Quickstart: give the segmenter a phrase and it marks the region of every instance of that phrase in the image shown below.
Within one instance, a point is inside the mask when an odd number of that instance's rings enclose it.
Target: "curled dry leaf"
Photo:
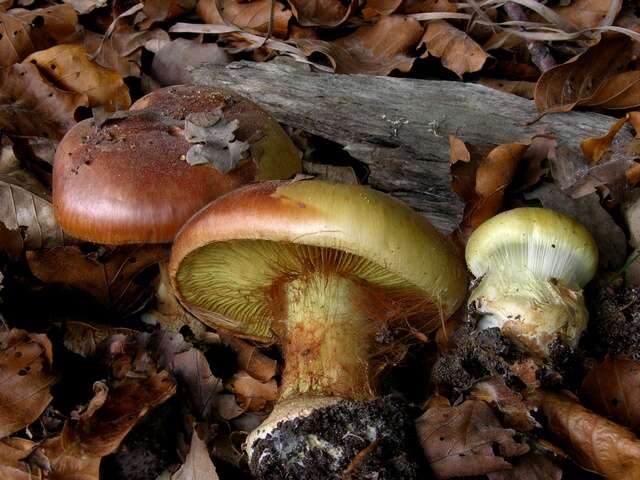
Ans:
[[[540,76],[535,88],[534,97],[537,109],[542,112],[563,111],[569,111],[577,105],[588,103],[605,81],[627,66],[634,54],[633,45],[633,40],[623,35],[603,35],[599,43],[593,46],[581,54],[562,64],[547,71]]]
[[[139,23],[139,27],[144,30],[148,28],[153,24],[157,22],[161,22],[175,18],[191,11],[195,9],[198,0],[145,0],[144,3],[143,11],[146,18]]]
[[[636,70],[632,70],[612,76],[604,81],[591,98],[580,103],[583,106],[599,107],[613,110],[634,108],[640,105],[640,71]]]
[[[529,448],[526,444],[519,443],[514,439],[515,431],[503,428],[487,404],[481,401],[469,400],[457,406],[446,406],[438,405],[428,409],[416,422],[419,439],[431,468],[437,478],[442,479],[466,476],[480,475],[511,468],[511,464],[504,459],[522,455],[528,452]]]
[[[76,122],[74,116],[76,109],[82,106],[89,106],[87,95],[64,91],[55,87],[43,77],[35,65],[28,64],[15,64],[0,73],[2,79],[0,93],[0,129],[10,134],[39,137],[47,137],[59,141],[64,135]]]
[[[419,23],[411,17],[394,15],[383,17],[373,26],[364,26],[357,29],[354,33],[331,42],[313,39],[299,39],[296,43],[305,55],[309,56],[315,53],[320,53],[326,56],[332,65],[336,73],[365,74],[374,75],[386,75],[396,69],[405,72],[410,70],[415,60],[415,56],[410,53],[417,44],[422,33],[422,28]]]
[[[69,321],[64,324],[64,346],[69,350],[84,357],[88,357],[94,354],[98,345],[104,340],[114,335],[132,335],[136,333],[134,330],[103,325],[90,324],[78,321]]]
[[[51,472],[45,476],[46,480],[99,480],[100,476],[100,464],[101,458],[89,455],[79,455],[74,448],[70,448],[65,444],[62,436],[59,435],[45,441],[40,448],[43,454],[49,461],[51,465]]]
[[[471,159],[471,154],[462,140],[454,135],[449,135],[450,152],[450,164],[452,165],[460,161],[465,162],[469,162]]]
[[[234,336],[221,332],[220,337],[223,343],[235,351],[237,355],[238,366],[243,370],[247,372],[253,377],[263,382],[267,382],[275,376],[277,369],[277,362],[260,352],[258,348]]]
[[[263,399],[267,401],[275,401],[277,398],[278,390],[278,386],[274,378],[266,382],[262,382],[254,378],[246,372],[240,371],[234,375],[225,385],[228,390],[243,397]]]
[[[614,18],[620,11],[623,2],[620,0],[573,0],[568,6],[556,6],[553,10],[577,29],[585,29],[600,26],[611,9],[613,8]]]
[[[45,8],[30,10],[13,10],[4,13],[0,12],[0,67],[7,67],[22,60],[34,51],[47,48],[58,43],[68,40],[75,32],[78,21],[77,16],[72,6],[68,5],[52,5]]]
[[[179,38],[164,45],[154,56],[151,67],[151,75],[163,86],[186,84],[190,81],[188,76],[187,67],[199,65],[205,63],[211,63],[217,65],[226,65],[231,62],[231,57],[225,50],[215,44],[203,44],[188,40]]]
[[[572,453],[572,458],[578,462],[582,467],[599,473],[612,480],[626,480],[634,478],[640,478],[640,442],[630,430],[604,418],[582,406],[573,397],[566,393],[555,393],[543,392],[542,406],[547,422],[548,431],[557,442]]]
[[[366,5],[363,9],[363,15],[365,19],[373,17],[377,15],[389,15],[393,13],[400,7],[404,0],[367,0]]]
[[[340,0],[288,0],[294,15],[300,25],[305,26],[334,27],[339,25],[345,21],[350,15],[353,9],[358,6],[358,0],[346,0],[343,2]]]
[[[596,411],[625,425],[636,431],[640,428],[640,364],[629,357],[623,355],[615,356],[608,355],[604,360],[589,371],[582,384],[580,395],[590,407]]]
[[[51,401],[50,387],[55,382],[55,376],[51,373],[52,355],[52,346],[46,335],[29,333],[23,330],[14,329],[0,333],[0,393],[0,438],[5,437],[27,426],[37,419]]]
[[[615,137],[626,122],[626,118],[623,117],[614,123],[611,127],[609,131],[605,136],[597,138],[588,138],[581,143],[581,148],[584,155],[590,164],[595,164],[600,162],[600,161],[610,148]]]
[[[234,25],[245,31],[257,34],[266,34],[269,30],[269,25],[271,16],[272,0],[256,0],[246,3],[233,0],[223,0],[221,3],[221,10],[219,14],[223,20],[223,23]],[[287,38],[289,22],[292,16],[291,10],[285,10],[283,3],[274,0],[273,5],[273,12],[272,35],[281,38]]]
[[[165,247],[158,245],[149,245],[145,246],[128,246],[118,247],[101,255],[96,252],[86,253],[76,246],[58,247],[47,250],[27,252],[27,260],[32,273],[43,282],[66,284],[87,292],[104,305],[121,313],[131,313],[146,303],[153,294],[153,290],[148,281],[137,281],[136,279],[146,274],[168,255]]]
[[[38,471],[37,472],[30,468],[25,459],[35,448],[35,443],[25,439],[19,438],[5,438],[0,441],[0,478],[8,480],[42,480],[42,472]]]
[[[61,86],[67,90],[80,94],[86,94],[89,101],[89,107],[103,106],[107,111],[126,110],[131,104],[129,90],[122,77],[118,72],[105,68],[90,60],[87,52],[83,46],[75,44],[67,44],[65,45],[58,45],[48,49],[36,52],[25,59],[24,63],[31,63],[37,66],[44,75],[57,85]]]
[[[197,428],[194,428],[189,451],[184,463],[178,471],[171,476],[171,480],[218,480],[216,469],[212,461],[207,447],[205,443],[199,436]]]
[[[98,383],[95,390],[95,396],[85,411],[79,414],[77,421],[69,421],[65,424],[62,434],[62,444],[68,454],[74,452],[80,457],[103,457],[114,452],[127,434],[150,409],[163,403],[175,393],[176,387],[168,371],[161,371],[146,378],[128,378],[113,387],[106,389],[105,384]]]
[[[29,171],[20,169],[0,174],[0,224],[4,227],[6,239],[14,244],[12,249],[21,253],[23,248],[32,249],[39,249],[62,245],[69,242],[69,238],[65,236],[55,218],[49,192]]]
[[[473,399],[484,401],[492,405],[500,411],[506,425],[519,431],[527,432],[541,425],[534,419],[530,412],[536,410],[536,406],[530,402],[527,401],[519,394],[510,389],[505,383],[503,377],[494,377],[475,384],[470,394]]]
[[[488,55],[479,44],[464,32],[460,30],[443,20],[438,20],[428,24],[420,43],[426,46],[426,51],[423,58],[430,54],[441,59],[442,65],[455,73],[460,77],[465,73],[479,71],[483,67]]]

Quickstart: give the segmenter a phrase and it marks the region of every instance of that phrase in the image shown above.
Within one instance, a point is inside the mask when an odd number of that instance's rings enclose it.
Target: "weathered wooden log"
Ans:
[[[554,133],[559,145],[578,151],[580,142],[587,137],[600,136],[607,132],[614,119],[601,114],[580,112],[549,114],[531,125],[538,115],[532,101],[472,83],[354,75],[335,75],[303,71],[278,63],[237,62],[227,66],[203,65],[192,70],[189,77],[197,84],[224,86],[259,103],[284,124],[299,128],[341,144],[355,158],[367,164],[370,169],[369,184],[407,202],[430,219],[437,227],[447,232],[453,231],[461,219],[463,204],[450,188],[449,148],[448,135],[453,134],[470,144],[493,146],[505,143],[526,142],[537,133]]]

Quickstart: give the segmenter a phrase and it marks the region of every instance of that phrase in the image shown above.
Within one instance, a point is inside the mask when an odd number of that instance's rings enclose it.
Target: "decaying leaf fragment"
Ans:
[[[256,0],[249,2],[239,2],[235,0],[223,0],[221,3],[222,10],[218,13],[225,23],[237,26],[243,30],[251,33],[262,34],[266,34],[269,30],[269,25],[271,17],[272,0]],[[291,10],[285,9],[282,3],[274,0],[273,7],[273,20],[271,28],[272,35],[279,38],[286,38],[288,32],[289,24],[292,14]]]
[[[36,444],[28,440],[20,438],[5,438],[0,441],[0,478],[10,480],[42,480],[42,471],[37,471],[29,466],[25,460],[28,455],[36,448]]]
[[[275,376],[277,369],[277,361],[268,357],[258,350],[258,348],[234,336],[220,332],[220,337],[223,343],[234,350],[237,354],[237,361],[239,367],[247,372],[256,379],[266,382],[270,380]]]
[[[396,15],[382,17],[374,26],[362,26],[353,33],[331,42],[316,39],[302,38],[295,41],[300,49],[308,56],[319,52],[328,58],[336,73],[380,75],[386,75],[395,70],[406,72],[410,70],[415,60],[415,56],[412,52],[418,43],[422,34],[422,28],[416,20],[408,16]]]
[[[0,438],[5,437],[27,426],[37,419],[51,401],[50,387],[55,381],[55,375],[51,372],[52,360],[52,346],[46,335],[30,333],[23,330],[14,329],[0,333],[0,401]]]
[[[23,63],[31,63],[37,66],[45,76],[57,85],[63,86],[66,90],[81,94],[86,94],[91,107],[103,106],[107,111],[126,110],[131,106],[131,100],[128,88],[119,72],[102,67],[90,59],[88,53],[83,46],[76,44],[64,44],[34,53],[25,59]]]
[[[454,72],[460,77],[465,73],[479,71],[483,66],[488,56],[479,44],[464,32],[460,30],[443,20],[440,20],[429,23],[420,44],[426,46],[426,53],[422,56],[425,57],[430,54],[441,59],[443,66],[448,69]]]
[[[218,480],[218,475],[215,467],[211,459],[209,452],[205,443],[200,437],[196,428],[194,428],[189,451],[184,463],[178,471],[171,476],[171,480]]]
[[[547,427],[552,436],[561,446],[566,448],[573,454],[572,458],[585,468],[599,473],[612,480],[627,480],[633,478],[640,478],[640,442],[631,431],[594,413],[583,406],[567,393],[557,393],[543,392],[542,406],[547,422]]]
[[[500,411],[506,425],[519,431],[529,431],[541,426],[530,413],[537,409],[534,404],[525,400],[522,396],[511,389],[505,383],[503,377],[494,377],[475,384],[470,394],[473,399],[484,401],[490,404]]]
[[[626,118],[621,118],[612,125],[609,131],[605,136],[597,138],[586,138],[581,144],[581,148],[583,153],[587,159],[589,164],[594,164],[599,163],[610,147],[615,137],[626,122]]]
[[[487,474],[492,472],[510,469],[511,465],[506,459],[523,455],[529,451],[529,447],[525,444],[517,442],[514,438],[516,431],[503,428],[487,404],[481,401],[468,400],[457,406],[448,406],[438,405],[428,409],[416,422],[419,439],[433,473],[440,479]]]
[[[624,3],[620,0],[572,0],[569,5],[555,7],[553,10],[577,29],[591,28],[600,26],[612,7],[614,8],[614,19]]]
[[[226,174],[236,168],[241,160],[245,158],[250,147],[249,143],[235,139],[235,132],[239,126],[239,121],[235,119],[230,121],[224,118],[223,110],[219,109],[215,111],[191,113],[185,118],[185,137],[189,143],[195,144],[187,151],[186,160],[190,165],[210,164],[222,173]]]
[[[589,406],[606,417],[611,418],[636,431],[640,428],[640,363],[625,355],[612,356],[608,355],[603,361],[590,370],[584,380],[579,394]]]
[[[348,0],[344,2],[337,0],[290,0],[289,3],[294,14],[300,25],[307,26],[334,27],[344,22],[350,15],[352,11],[358,4],[358,0]]]

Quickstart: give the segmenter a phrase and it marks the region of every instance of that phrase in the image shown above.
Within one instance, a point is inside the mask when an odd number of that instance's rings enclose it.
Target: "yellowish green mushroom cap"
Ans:
[[[410,292],[425,302],[424,308],[432,312],[435,306],[443,320],[458,308],[466,294],[467,279],[463,262],[456,255],[451,245],[429,222],[406,205],[368,187],[337,184],[314,180],[284,182],[266,182],[245,187],[220,198],[194,216],[184,227],[175,240],[170,263],[170,272],[180,300],[204,322],[257,340],[274,341],[276,337],[274,322],[283,306],[274,304],[275,291],[283,284],[316,268],[328,268],[384,289]]]
[[[480,318],[479,328],[500,327],[503,333],[527,350],[542,357],[548,357],[552,342],[557,341],[572,348],[576,346],[580,336],[586,327],[588,317],[581,290],[596,273],[598,262],[597,245],[588,230],[572,218],[551,210],[540,208],[518,208],[497,215],[480,226],[469,239],[465,254],[468,267],[475,277],[482,279],[472,293],[469,302]]]

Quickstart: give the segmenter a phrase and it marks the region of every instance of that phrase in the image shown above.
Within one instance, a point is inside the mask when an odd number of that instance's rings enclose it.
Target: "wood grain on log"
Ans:
[[[450,232],[457,226],[462,216],[463,204],[450,188],[449,148],[448,135],[452,133],[468,144],[493,146],[505,143],[528,142],[533,135],[540,133],[554,133],[559,144],[578,152],[584,138],[604,135],[614,121],[611,117],[593,113],[577,112],[550,114],[530,125],[538,115],[532,101],[472,83],[354,75],[335,75],[303,71],[278,63],[237,62],[226,66],[204,65],[190,71],[191,78],[195,84],[223,86],[252,99],[272,113],[279,121],[341,144],[355,158],[367,164],[370,170],[369,184],[407,202],[430,219],[441,231]]]

